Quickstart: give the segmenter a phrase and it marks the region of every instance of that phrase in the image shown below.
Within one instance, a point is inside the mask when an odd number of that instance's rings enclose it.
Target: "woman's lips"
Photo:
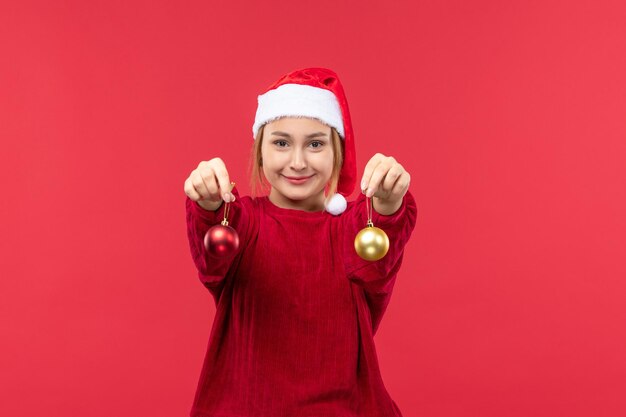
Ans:
[[[306,181],[312,177],[313,176],[303,177],[290,177],[284,176],[286,180],[293,184],[297,184],[296,185],[305,183]]]

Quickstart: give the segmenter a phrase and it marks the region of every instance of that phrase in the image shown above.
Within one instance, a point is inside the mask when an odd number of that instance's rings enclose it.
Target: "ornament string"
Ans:
[[[367,219],[367,226],[369,227],[373,227],[372,216],[372,197],[367,198],[366,196]]]
[[[226,226],[228,225],[228,221],[227,219],[230,209],[230,204],[229,202],[225,202],[224,217],[224,218],[221,223],[222,225]],[[235,182],[231,182],[231,188],[229,191],[231,193],[235,186]]]

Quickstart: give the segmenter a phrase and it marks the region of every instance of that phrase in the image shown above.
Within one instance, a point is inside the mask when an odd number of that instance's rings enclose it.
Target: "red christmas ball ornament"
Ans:
[[[211,227],[206,233],[204,237],[204,246],[208,252],[216,256],[228,256],[237,250],[239,246],[239,238],[235,229],[228,225],[228,221],[223,221],[222,224]]]
[[[237,231],[235,229],[228,225],[228,216],[230,207],[230,203],[225,203],[224,214],[224,218],[220,224],[212,227],[205,233],[204,240],[204,245],[206,250],[213,255],[218,256],[228,256],[237,250],[239,246],[239,239]],[[231,181],[231,192],[234,187],[235,183]]]

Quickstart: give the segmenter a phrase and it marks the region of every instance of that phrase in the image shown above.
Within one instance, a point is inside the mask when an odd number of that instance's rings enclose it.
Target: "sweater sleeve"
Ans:
[[[204,237],[206,233],[212,226],[220,224],[224,218],[225,202],[215,211],[208,211],[186,196],[186,213],[187,233],[192,257],[198,272],[199,279],[209,290],[213,290],[223,282],[238,253],[242,250],[248,232],[250,219],[249,209],[242,201],[236,188],[231,191],[237,197],[230,205],[228,217],[229,226],[233,227],[237,232],[240,240],[239,249],[230,255],[222,257],[213,255],[204,248]]]
[[[385,231],[389,239],[389,249],[386,255],[378,261],[368,261],[359,257],[354,248],[354,240],[359,231],[367,226],[367,201],[365,195],[360,194],[347,211],[346,228],[344,247],[344,255],[346,271],[348,278],[363,288],[370,309],[374,333],[389,302],[397,274],[403,261],[404,248],[411,236],[416,223],[417,211],[415,199],[411,193],[407,191],[400,207],[396,212],[390,215],[381,215],[372,208],[372,219],[373,225]]]

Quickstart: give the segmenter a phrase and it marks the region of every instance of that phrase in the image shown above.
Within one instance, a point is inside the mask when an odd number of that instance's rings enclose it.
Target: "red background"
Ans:
[[[412,175],[411,189],[418,203],[418,222],[376,343],[385,384],[405,416],[617,416],[626,414],[625,260],[626,158],[626,9],[621,1],[458,1],[348,2],[329,0],[310,3],[225,1],[221,2],[127,1],[3,2],[0,10],[1,276],[0,416],[188,416],[215,309],[212,299],[197,278],[186,240],[183,181],[201,160],[222,156],[242,193],[249,194],[246,173],[257,96],[282,73],[306,66],[325,66],[336,70],[344,84],[352,112],[360,173],[375,151],[396,157]]]

